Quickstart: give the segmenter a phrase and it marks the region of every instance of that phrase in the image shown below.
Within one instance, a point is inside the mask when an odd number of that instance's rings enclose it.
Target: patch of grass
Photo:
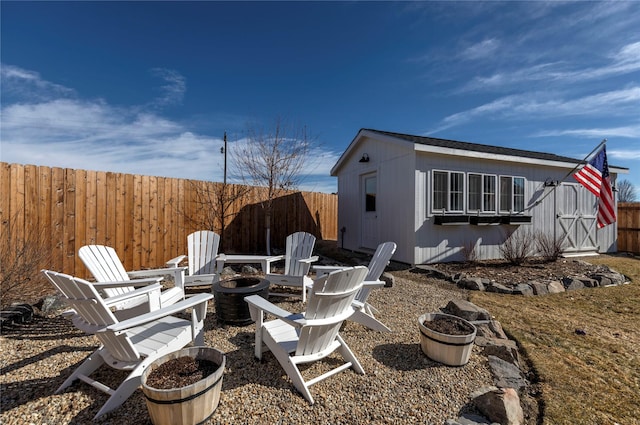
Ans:
[[[584,259],[592,264],[605,264],[631,279],[632,284],[615,287],[588,289],[544,296],[524,297],[475,292],[470,295],[471,301],[491,312],[526,354],[539,378],[542,394],[544,424],[640,424],[640,258],[601,255]],[[575,330],[584,330],[586,335],[579,335]]]

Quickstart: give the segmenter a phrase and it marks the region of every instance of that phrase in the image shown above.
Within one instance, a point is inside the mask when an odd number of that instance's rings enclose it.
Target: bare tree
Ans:
[[[288,191],[296,189],[301,181],[303,168],[310,152],[311,142],[307,134],[306,126],[291,125],[280,118],[276,118],[271,128],[266,129],[251,125],[247,125],[247,136],[244,143],[237,143],[232,151],[233,161],[243,180],[250,180],[253,185],[267,187],[267,200],[262,204],[265,209],[266,242],[267,254],[271,254],[270,234],[272,206],[275,199]]]
[[[626,180],[622,180],[617,184],[618,196],[618,202],[636,202],[637,196],[636,189],[630,181]]]

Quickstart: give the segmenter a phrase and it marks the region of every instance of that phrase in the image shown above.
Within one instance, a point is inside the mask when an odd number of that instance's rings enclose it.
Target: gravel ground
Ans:
[[[272,354],[266,352],[261,363],[253,357],[254,325],[241,327],[221,325],[216,322],[215,306],[211,302],[206,322],[206,344],[226,352],[227,360],[220,405],[208,423],[323,424],[385,423],[402,424],[443,424],[447,418],[457,418],[461,412],[469,411],[470,392],[493,382],[486,359],[475,346],[469,363],[462,367],[447,367],[429,360],[420,349],[416,318],[423,313],[437,310],[453,298],[466,298],[465,294],[453,286],[427,277],[410,280],[401,272],[396,274],[395,286],[374,291],[369,301],[381,311],[379,318],[395,332],[388,334],[374,332],[355,323],[347,322],[340,333],[364,366],[367,375],[360,375],[349,369],[311,386],[316,403],[310,406],[295,389]],[[82,382],[77,382],[60,395],[52,394],[79,363],[97,347],[97,339],[77,331],[65,318],[55,315],[48,317],[37,316],[33,322],[19,329],[3,331],[0,341],[0,424],[89,424],[100,407],[107,400],[107,395]],[[141,390],[137,390],[120,408],[98,419],[96,423],[115,424],[150,424]],[[103,366],[96,374],[114,385],[126,375]],[[335,361],[332,357],[302,369],[305,376],[313,375]],[[302,303],[276,298],[275,302],[289,311],[301,311]]]

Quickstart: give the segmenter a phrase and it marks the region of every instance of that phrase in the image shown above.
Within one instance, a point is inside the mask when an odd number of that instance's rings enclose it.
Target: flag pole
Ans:
[[[592,154],[600,149],[600,147],[606,144],[607,140],[606,138],[601,141],[599,145],[598,145],[580,162],[566,175],[561,179],[563,180],[573,174],[579,166],[587,163],[587,158],[589,158]]]
[[[606,137],[581,161],[570,171],[563,178],[559,180],[559,182],[563,181],[568,177],[574,173],[578,167],[582,165],[587,163],[587,159],[594,153],[600,149],[607,141]],[[524,209],[523,211],[530,209],[540,204],[547,196],[555,191],[558,186],[554,186],[553,189],[548,192],[542,197],[529,207]]]

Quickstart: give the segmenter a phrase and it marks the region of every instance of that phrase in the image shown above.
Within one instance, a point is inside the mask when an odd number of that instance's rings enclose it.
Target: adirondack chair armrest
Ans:
[[[157,292],[157,297],[159,297],[162,286],[158,283],[155,283],[132,291],[107,298],[104,298],[104,301],[107,306],[111,306],[135,297],[142,295],[149,294],[153,292]]]
[[[272,256],[271,258],[271,262],[273,262],[285,260],[285,255],[278,255],[276,256]]]
[[[316,272],[316,276],[320,277],[320,276],[328,274],[335,271],[343,270],[350,267],[351,266],[340,266],[336,265],[332,266],[324,265],[320,265],[316,266],[313,266],[312,269]]]
[[[244,300],[249,304],[249,308],[252,309],[260,314],[267,313],[272,315],[296,327],[301,327],[305,325],[307,321],[302,314],[298,313],[294,314],[275,305],[258,295],[252,295],[244,298]]]
[[[300,262],[303,263],[311,263],[319,260],[319,257],[317,256],[314,256],[304,259],[297,260]]]
[[[189,308],[197,306],[207,302],[214,297],[212,294],[201,293],[188,297],[183,300],[169,306],[144,314],[131,318],[109,326],[105,329],[106,331],[119,332],[157,320],[170,315],[176,314]]]
[[[135,271],[130,271],[126,273],[133,278],[135,277],[154,276],[169,274],[174,274],[177,272],[187,271],[188,267],[185,266],[181,267],[174,267],[154,269],[141,270]]]
[[[385,284],[385,282],[380,280],[375,280],[377,281],[364,281],[363,284],[363,288],[368,288],[372,289],[379,288],[383,287]]]
[[[188,257],[185,255],[181,255],[179,256],[169,260],[165,263],[167,267],[172,268],[177,268],[180,263],[181,262]]]
[[[92,282],[92,285],[98,289],[112,288],[123,287],[129,287],[146,286],[152,284],[158,283],[163,280],[162,277],[149,277],[151,278],[146,278],[131,280],[119,281],[97,282]]]

